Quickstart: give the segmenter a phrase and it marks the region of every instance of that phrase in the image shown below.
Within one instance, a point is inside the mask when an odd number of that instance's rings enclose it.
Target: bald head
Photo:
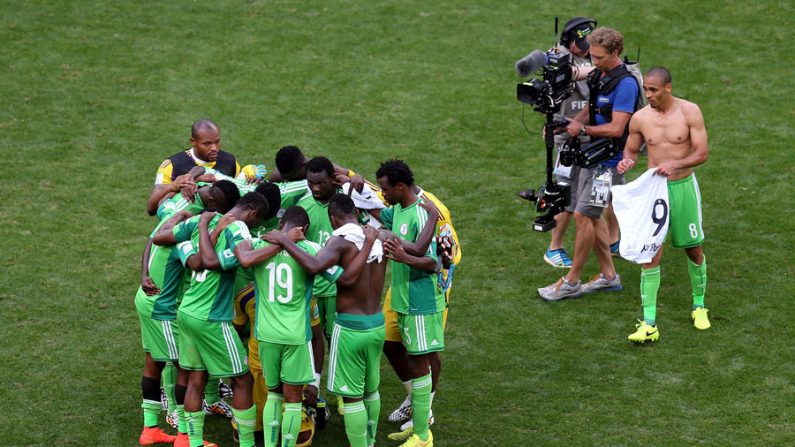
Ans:
[[[195,156],[201,160],[207,162],[215,162],[217,158],[221,142],[219,127],[212,120],[199,120],[194,123],[191,129],[192,133],[190,141],[195,152]]]
[[[209,132],[219,133],[219,128],[216,123],[208,119],[202,119],[193,123],[191,130],[191,136],[195,139],[200,133]]]
[[[662,85],[671,84],[672,82],[672,77],[670,72],[667,68],[660,66],[655,66],[648,71],[646,75],[647,78],[654,78],[658,80]]]

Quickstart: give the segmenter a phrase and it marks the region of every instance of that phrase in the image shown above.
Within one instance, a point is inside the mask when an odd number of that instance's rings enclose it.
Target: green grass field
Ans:
[[[788,1],[582,2],[578,9],[561,2],[252,1],[106,2],[87,1],[0,2],[0,82],[2,151],[0,221],[0,349],[3,416],[0,420],[0,446],[134,446],[141,428],[140,377],[143,357],[133,301],[145,237],[156,222],[145,214],[145,204],[160,161],[188,145],[190,123],[206,116],[221,124],[225,148],[244,162],[272,162],[278,147],[292,143],[372,177],[379,162],[395,156],[408,160],[420,184],[437,195],[452,209],[465,256],[456,274],[442,383],[434,405],[436,446],[795,445],[795,375],[793,287],[793,166],[789,143],[793,140],[792,25],[795,9]],[[632,346],[625,340],[640,312],[638,265],[617,261],[625,291],[551,304],[539,300],[535,290],[560,276],[540,259],[549,236],[530,231],[533,212],[514,192],[543,182],[544,151],[540,136],[523,130],[521,105],[515,99],[514,61],[536,48],[547,48],[554,40],[552,22],[582,14],[623,32],[630,57],[640,49],[642,66],[667,65],[674,75],[674,93],[701,105],[710,136],[710,159],[698,172],[703,198],[709,277],[707,301],[714,328],[701,334],[692,328],[685,256],[669,247],[663,265],[658,317],[662,338],[653,346]],[[402,389],[384,361],[379,445],[388,445],[386,414],[402,400]],[[317,436],[315,445],[347,445],[340,418]],[[223,445],[232,445],[225,421],[210,419],[205,436]],[[543,118],[526,110],[528,128],[539,129]],[[598,270],[592,259],[585,274]]]

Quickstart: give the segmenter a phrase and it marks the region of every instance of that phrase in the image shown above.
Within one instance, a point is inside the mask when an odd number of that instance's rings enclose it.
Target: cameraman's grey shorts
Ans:
[[[605,208],[589,205],[594,178],[599,166],[590,169],[580,168],[578,177],[577,192],[572,194],[573,198],[576,194],[576,201],[575,211],[592,218],[596,219],[600,218]],[[612,185],[622,185],[626,183],[623,174],[619,174],[615,168],[609,168],[612,173]],[[612,200],[612,193],[611,196],[609,200]]]
[[[581,168],[576,166],[572,166],[571,173],[571,177],[567,177],[559,175],[556,175],[556,180],[559,184],[566,183],[570,185],[570,194],[569,205],[564,208],[564,211],[569,212],[574,212],[577,204],[578,196],[578,192],[579,184],[578,186],[579,174]]]

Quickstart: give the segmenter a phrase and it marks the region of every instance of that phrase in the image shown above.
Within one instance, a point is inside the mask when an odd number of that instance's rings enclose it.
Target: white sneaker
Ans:
[[[388,422],[402,422],[411,419],[411,400],[410,396],[407,396],[401,405],[391,413],[388,417]]]
[[[582,286],[582,292],[588,294],[600,291],[621,291],[623,288],[618,272],[612,280],[608,280],[602,273],[600,273],[592,277],[590,281]]]
[[[400,428],[400,431],[405,431],[409,429],[409,428],[413,428],[413,421],[414,420],[410,419],[404,423]],[[435,421],[432,410],[431,410],[429,418],[429,426],[433,425]]]
[[[564,277],[552,284],[546,287],[537,289],[539,296],[544,300],[549,302],[558,301],[567,298],[575,298],[583,294],[581,283],[571,284]]]

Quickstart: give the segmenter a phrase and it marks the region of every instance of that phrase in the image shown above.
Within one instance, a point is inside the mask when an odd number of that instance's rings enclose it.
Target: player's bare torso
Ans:
[[[652,168],[668,161],[684,159],[691,154],[693,150],[690,133],[691,125],[688,117],[691,113],[690,109],[696,107],[693,103],[677,98],[673,98],[673,104],[670,110],[662,111],[648,106],[639,111],[636,118],[640,121],[640,130],[648,147],[648,167]],[[692,172],[691,168],[677,170],[668,180],[677,180],[689,176]]]

